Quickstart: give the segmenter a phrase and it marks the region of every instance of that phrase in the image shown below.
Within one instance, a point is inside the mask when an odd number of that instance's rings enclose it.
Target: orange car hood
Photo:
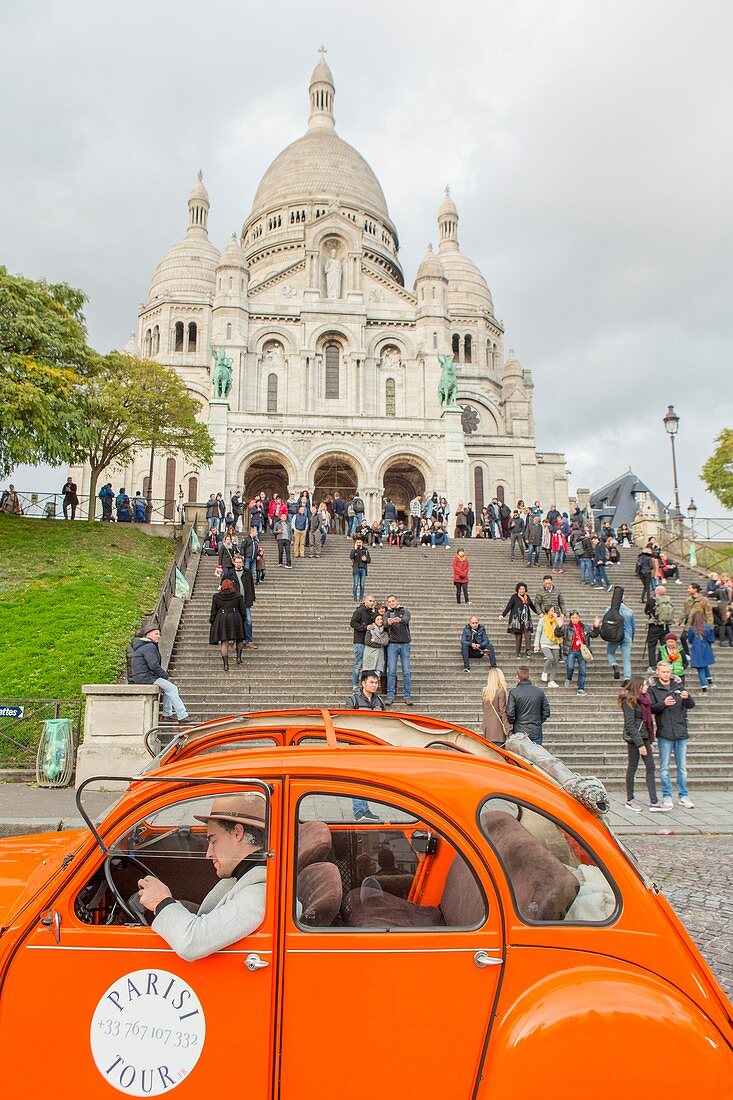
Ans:
[[[42,888],[60,870],[65,856],[78,848],[81,841],[89,837],[89,833],[84,829],[59,832],[24,835],[0,840],[0,933],[9,926],[13,918]]]

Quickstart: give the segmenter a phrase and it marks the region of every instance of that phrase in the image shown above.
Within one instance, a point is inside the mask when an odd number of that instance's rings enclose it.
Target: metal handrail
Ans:
[[[196,516],[185,528],[181,548],[171,564],[162,585],[160,593],[150,620],[156,622],[161,630],[165,621],[171,602],[175,595],[176,575],[177,570],[185,574],[192,552],[192,537],[197,529],[198,520]]]

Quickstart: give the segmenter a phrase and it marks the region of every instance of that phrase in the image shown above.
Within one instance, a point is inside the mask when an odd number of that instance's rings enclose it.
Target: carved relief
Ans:
[[[469,435],[478,431],[480,427],[480,418],[476,409],[469,405],[462,407],[461,421],[464,434]]]
[[[401,355],[399,349],[393,345],[388,345],[383,348],[380,359],[380,366],[384,369],[391,372],[399,370],[402,364]]]

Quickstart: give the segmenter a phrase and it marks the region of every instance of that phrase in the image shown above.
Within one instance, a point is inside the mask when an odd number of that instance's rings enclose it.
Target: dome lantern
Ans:
[[[314,69],[309,86],[310,105],[311,109],[308,122],[308,129],[335,129],[335,123],[333,111],[333,104],[335,96],[335,85],[330,69],[325,60],[326,49],[322,46],[319,51],[321,58]]]
[[[438,218],[440,240],[439,251],[458,250],[457,226],[459,218],[456,205],[450,195],[449,187],[446,185],[443,200],[439,209]]]
[[[203,171],[199,170],[197,176],[197,180],[188,198],[189,220],[188,232],[202,232],[207,235],[207,223],[210,206],[208,193],[203,183]]]

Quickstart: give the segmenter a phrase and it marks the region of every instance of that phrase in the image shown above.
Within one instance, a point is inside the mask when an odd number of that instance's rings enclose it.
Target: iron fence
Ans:
[[[71,725],[74,754],[80,738],[82,707],[82,700],[54,699],[4,698],[0,700],[0,768],[14,770],[32,770],[36,768],[38,749],[46,719],[69,718]]]
[[[681,560],[687,560],[689,564],[702,570],[718,572],[733,572],[733,520],[710,518],[697,518],[693,521],[672,517],[661,526],[663,548],[674,558]]]
[[[63,494],[16,490],[24,517],[47,520],[63,520],[72,518],[72,510],[69,506],[65,515]],[[154,498],[146,502],[147,517],[145,521],[154,524],[176,523],[180,524],[185,522],[185,505],[179,494],[172,499]],[[89,510],[89,496],[80,494],[73,519],[78,520],[88,520]],[[95,521],[103,521],[101,500],[96,500]],[[136,523],[134,516],[134,497],[130,497],[132,519],[126,522]],[[113,503],[111,522],[118,522],[116,509]]]

